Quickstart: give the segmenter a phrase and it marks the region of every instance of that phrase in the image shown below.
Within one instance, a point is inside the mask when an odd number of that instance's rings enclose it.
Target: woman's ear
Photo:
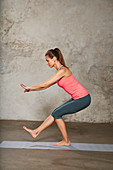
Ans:
[[[54,55],[53,60],[55,62],[57,60],[55,56]]]

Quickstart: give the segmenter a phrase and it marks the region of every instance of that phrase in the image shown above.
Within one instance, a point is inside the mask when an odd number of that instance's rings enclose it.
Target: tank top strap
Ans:
[[[66,67],[63,65],[58,69],[59,71],[62,67]]]

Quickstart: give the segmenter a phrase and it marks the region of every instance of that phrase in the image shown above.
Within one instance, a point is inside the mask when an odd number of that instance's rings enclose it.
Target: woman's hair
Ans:
[[[54,48],[56,49],[51,49],[46,52],[45,56],[47,56],[48,55],[50,59],[51,57],[51,59],[55,56],[60,63],[66,67],[67,67],[64,60],[63,56],[61,52],[58,48]]]

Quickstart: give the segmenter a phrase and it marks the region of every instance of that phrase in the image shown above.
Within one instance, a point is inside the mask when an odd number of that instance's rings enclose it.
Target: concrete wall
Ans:
[[[57,47],[60,48],[63,54],[67,65],[73,73],[76,78],[90,93],[92,98],[92,102],[90,106],[84,110],[76,114],[63,116],[65,121],[92,122],[113,122],[113,43],[113,0],[37,0],[1,0],[1,43],[0,80],[1,85],[0,92],[0,111],[1,109],[0,118],[2,119],[25,120],[45,120],[46,117],[50,115],[53,110],[71,97],[69,94],[55,84],[55,85],[45,90],[36,92],[24,93],[24,91],[20,86],[21,82],[27,86],[31,86],[45,81],[51,77],[56,72],[55,68],[51,69],[46,65],[45,57],[45,53],[48,49]]]

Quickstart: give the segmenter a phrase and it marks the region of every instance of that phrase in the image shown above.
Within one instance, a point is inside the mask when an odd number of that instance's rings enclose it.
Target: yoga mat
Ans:
[[[0,148],[10,148],[15,149],[13,148],[18,149],[39,149],[56,150],[72,150],[87,151],[91,151],[108,152],[113,152],[113,144],[97,144],[81,143],[71,143],[71,146],[54,146],[52,145],[59,142],[35,142],[19,141],[2,141],[4,142],[0,143]]]

